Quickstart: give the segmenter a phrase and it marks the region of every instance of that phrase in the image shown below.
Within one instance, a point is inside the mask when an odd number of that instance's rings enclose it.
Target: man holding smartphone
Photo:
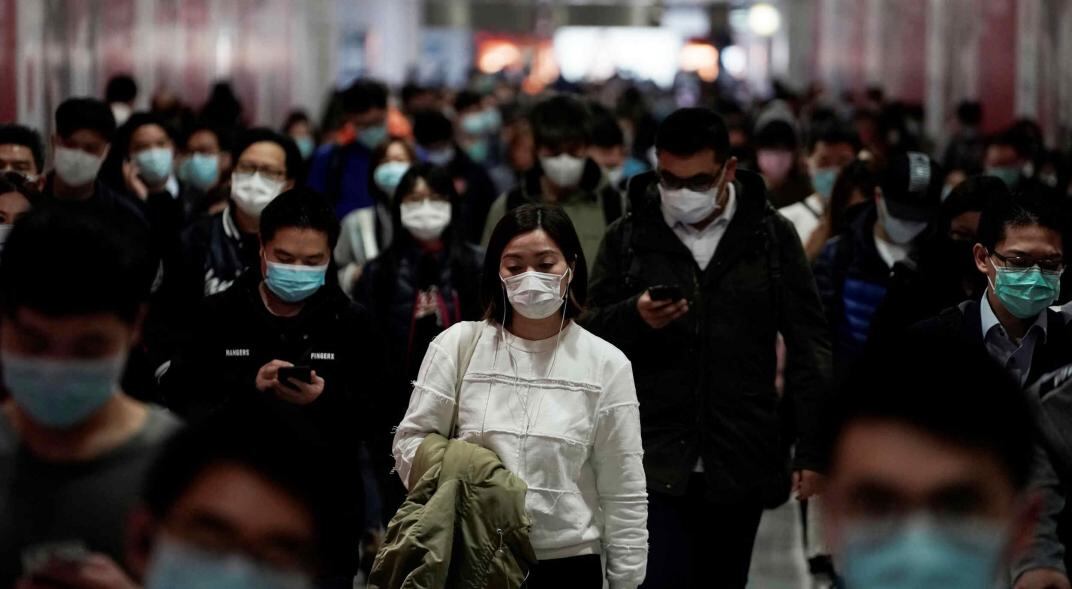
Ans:
[[[790,445],[797,444],[792,472],[799,497],[806,498],[818,492],[825,455],[818,421],[829,380],[830,347],[816,286],[794,227],[769,205],[761,177],[737,170],[724,121],[711,110],[691,107],[669,115],[656,134],[658,171],[633,177],[629,188],[633,212],[609,227],[592,272],[588,313],[581,323],[624,351],[632,363],[639,398],[649,493],[650,559],[644,588],[712,587],[712,573],[719,578],[718,587],[745,588],[755,536],[763,509],[784,503],[790,495]],[[775,390],[776,336],[783,333],[788,351],[784,397]]]
[[[205,299],[191,338],[173,359],[161,382],[166,405],[193,422],[231,405],[254,401],[269,403],[282,413],[294,415],[322,434],[342,462],[356,465],[350,472],[339,473],[341,482],[373,489],[368,495],[376,499],[375,488],[359,470],[365,442],[383,445],[375,455],[388,456],[389,428],[385,425],[373,430],[373,393],[378,391],[379,357],[368,314],[344,295],[329,269],[338,232],[336,216],[326,198],[307,188],[296,188],[278,195],[260,215],[260,272],[246,272],[232,289]],[[377,504],[364,506],[372,522],[379,516]]]

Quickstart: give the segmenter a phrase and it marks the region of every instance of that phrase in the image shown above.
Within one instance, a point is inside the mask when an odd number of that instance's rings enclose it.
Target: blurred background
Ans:
[[[1021,118],[1036,120],[1048,145],[1067,147],[1072,127],[1072,60],[1058,58],[1072,55],[1072,2],[1061,0],[648,0],[0,0],[0,120],[14,120],[49,132],[52,112],[62,99],[75,95],[103,96],[106,81],[115,74],[130,73],[140,85],[134,109],[180,104],[196,110],[207,103],[215,81],[228,81],[243,107],[243,123],[278,125],[292,108],[304,109],[326,129],[330,93],[363,76],[379,78],[397,89],[408,82],[439,88],[473,87],[489,92],[538,91],[619,79],[644,83],[657,115],[678,105],[697,104],[716,94],[744,104],[790,94],[824,98],[831,106],[872,100],[903,102],[925,141],[942,142],[959,102],[975,99],[983,104],[983,131],[994,132]],[[600,88],[611,95],[621,88],[611,83]]]

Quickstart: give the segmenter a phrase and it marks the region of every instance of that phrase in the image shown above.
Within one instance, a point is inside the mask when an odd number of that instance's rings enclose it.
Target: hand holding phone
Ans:
[[[676,285],[657,285],[649,288],[650,298],[654,301],[667,301],[676,302],[685,298],[681,288]]]
[[[308,384],[313,384],[311,367],[307,365],[302,366],[280,367],[278,370],[278,374],[277,378],[280,383],[291,388],[295,388],[289,381],[291,379]]]

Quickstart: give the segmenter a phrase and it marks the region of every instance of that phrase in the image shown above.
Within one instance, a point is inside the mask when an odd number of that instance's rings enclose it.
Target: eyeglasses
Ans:
[[[659,183],[664,189],[671,190],[686,189],[697,192],[707,192],[716,186],[720,180],[722,175],[722,169],[715,175],[707,174],[700,174],[684,179],[678,177],[663,170],[658,170]]]
[[[234,172],[240,174],[255,174],[259,173],[262,177],[276,181],[282,181],[286,179],[286,171],[271,167],[261,166],[247,162],[239,162],[235,167]]]
[[[995,251],[990,254],[1004,263],[1007,268],[1018,270],[1028,270],[1036,266],[1045,272],[1058,273],[1063,271],[1065,267],[1063,259],[1059,257],[1044,258],[1040,259],[1028,256],[1005,256]]]

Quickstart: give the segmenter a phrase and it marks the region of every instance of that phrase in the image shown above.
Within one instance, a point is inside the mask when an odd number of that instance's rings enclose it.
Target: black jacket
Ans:
[[[462,148],[455,144],[455,158],[448,164],[447,168],[453,179],[460,198],[460,222],[456,224],[461,228],[463,238],[469,243],[480,244],[484,232],[489,210],[498,195],[493,181],[487,170],[468,156]]]
[[[715,255],[704,272],[663,218],[654,173],[634,177],[630,189],[633,211],[610,227],[592,271],[588,311],[582,319],[583,325],[623,350],[632,362],[640,404],[646,475],[651,491],[683,495],[698,457],[702,457],[711,501],[740,502],[761,494],[767,504],[776,504],[788,498],[788,449],[797,440],[796,467],[822,470],[826,455],[818,423],[828,390],[830,349],[816,286],[795,228],[768,204],[762,179],[753,173],[739,172],[736,180],[737,211]],[[662,330],[653,330],[641,319],[636,306],[645,289],[655,285],[680,285],[690,302],[690,313]],[[785,404],[775,390],[777,333],[784,334],[787,350]]]
[[[943,311],[937,316],[916,324],[912,327],[911,334],[917,337],[934,337],[957,338],[967,346],[974,346],[984,354],[989,355],[983,339],[980,300],[969,300]],[[1072,334],[1069,330],[1067,316],[1047,308],[1047,332],[1044,344],[1035,348],[1032,358],[1031,369],[1025,387],[1034,384],[1040,377],[1072,363]]]

